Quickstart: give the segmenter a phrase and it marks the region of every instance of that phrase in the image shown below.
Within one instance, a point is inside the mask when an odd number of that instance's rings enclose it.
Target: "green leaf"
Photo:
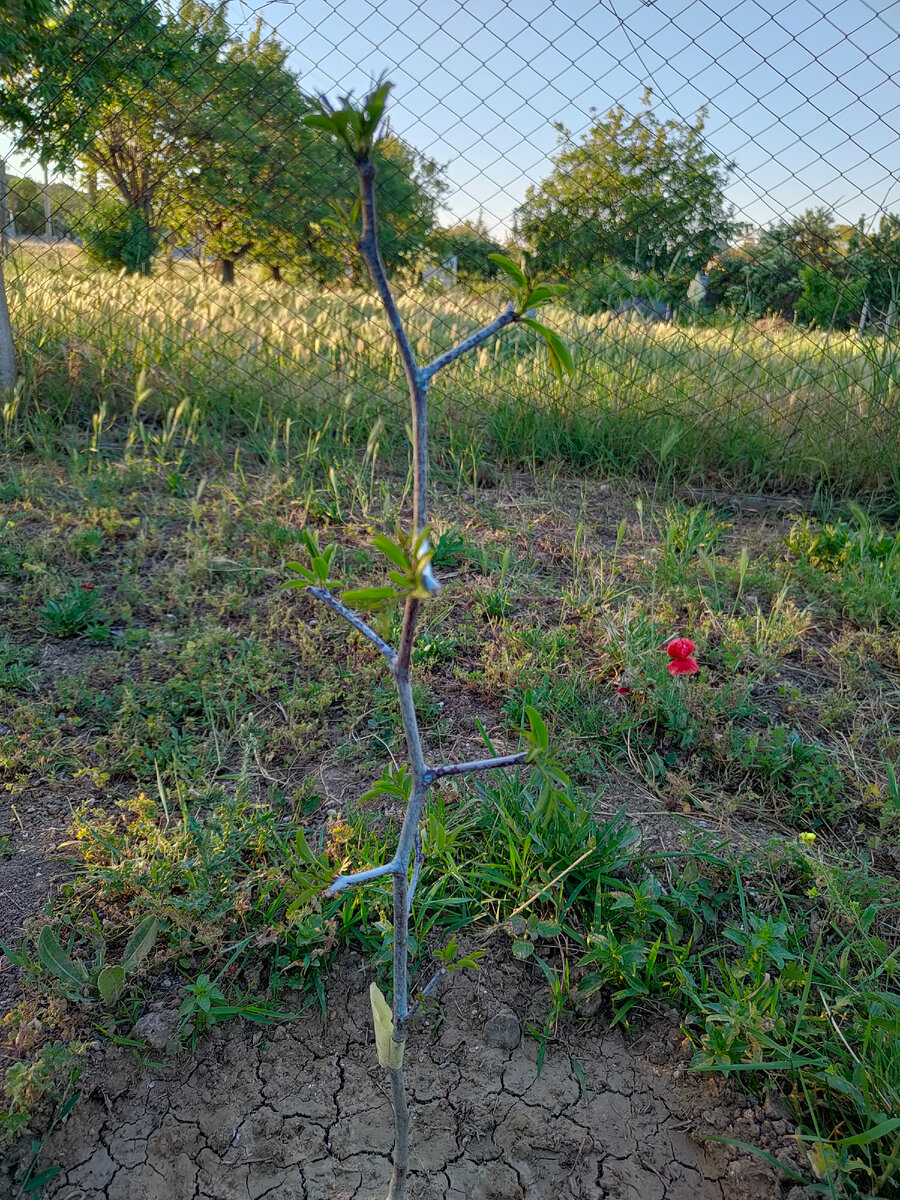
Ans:
[[[561,930],[561,923],[558,921],[543,920],[537,922],[536,931],[538,936],[548,938],[557,936]]]
[[[546,342],[550,356],[551,364],[557,376],[561,378],[564,371],[569,374],[574,373],[574,361],[571,351],[565,341],[556,333],[541,323],[531,318],[523,317],[522,322],[535,330]]]
[[[762,1159],[790,1179],[805,1186],[818,1193],[832,1195],[831,1190],[821,1185],[811,1184],[809,1180],[768,1152],[752,1144],[739,1140],[711,1134],[700,1134],[703,1140],[719,1143],[740,1149]]]
[[[466,969],[476,970],[480,969],[480,961],[485,952],[482,949],[465,956],[461,957],[448,967],[448,971],[454,971]]]
[[[395,599],[396,595],[394,589],[387,587],[376,587],[345,591],[340,598],[346,604],[364,608],[378,608]]]
[[[532,942],[526,939],[517,939],[512,944],[512,952],[514,957],[519,960],[524,961],[533,955],[534,949]]]
[[[122,964],[125,970],[130,973],[137,969],[152,950],[157,938],[159,930],[159,922],[155,916],[150,915],[144,918],[139,924],[127,942],[122,959]]]
[[[373,546],[383,554],[401,571],[405,573],[410,570],[411,564],[407,554],[403,547],[383,534],[377,534],[372,541]]]
[[[97,987],[101,1000],[106,1004],[114,1004],[123,992],[126,975],[125,969],[119,965],[108,965],[101,970],[97,979]]]
[[[43,926],[39,936],[37,946],[39,959],[46,968],[64,983],[77,988],[82,987],[86,979],[84,968],[73,960],[62,948],[50,926]]]
[[[894,1118],[884,1121],[864,1132],[853,1136],[833,1139],[833,1145],[837,1147],[858,1146],[867,1145],[882,1138],[890,1136],[900,1130],[900,1118]]]
[[[12,964],[20,968],[24,968],[27,964],[27,959],[24,953],[14,951],[5,943],[0,940],[0,949]]]
[[[388,97],[393,87],[392,82],[384,81],[370,93],[366,100],[365,107],[367,113],[370,133],[374,133],[383,115]]]
[[[517,264],[507,257],[501,254],[488,254],[488,259],[496,264],[500,269],[517,283],[519,287],[524,289],[528,287],[528,281],[523,271]]]
[[[542,718],[535,708],[529,705],[525,707],[525,714],[529,725],[530,739],[535,747],[539,750],[546,750],[549,746],[549,735]]]
[[[37,1192],[53,1180],[58,1174],[61,1168],[57,1165],[52,1165],[39,1173],[31,1177],[22,1187],[23,1193],[32,1193]]]
[[[305,126],[320,129],[332,134],[338,134],[338,130],[336,126],[333,118],[323,113],[310,113],[302,118],[302,122]]]

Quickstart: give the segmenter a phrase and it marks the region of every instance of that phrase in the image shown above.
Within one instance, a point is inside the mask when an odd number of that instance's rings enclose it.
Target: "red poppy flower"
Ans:
[[[693,641],[686,637],[682,637],[674,640],[667,645],[667,653],[672,659],[679,660],[688,660],[695,650],[695,645]]]
[[[94,590],[94,585],[87,583],[82,583],[81,588],[86,591]]]
[[[668,665],[667,670],[674,676],[684,674],[692,674],[698,672],[699,667],[696,661],[692,658],[688,657],[682,658],[673,658]]]

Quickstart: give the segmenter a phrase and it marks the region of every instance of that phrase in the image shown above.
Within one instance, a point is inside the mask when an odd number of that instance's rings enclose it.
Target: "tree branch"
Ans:
[[[390,862],[349,875],[339,874],[324,892],[325,896],[331,898],[350,887],[362,884],[387,875],[396,875],[398,870],[397,860],[393,858]]]
[[[418,993],[415,1004],[409,1010],[404,1019],[404,1025],[408,1025],[421,1009],[422,1001],[433,994],[448,972],[446,967],[441,966],[422,991]]]
[[[425,777],[426,785],[444,777],[523,764],[527,759],[527,750],[508,755],[482,760],[475,760],[463,763],[442,765],[427,769]]]
[[[392,668],[397,664],[397,654],[378,634],[363,622],[360,618],[325,589],[315,586],[310,586],[304,589],[341,616],[355,629],[368,639],[386,658]]]
[[[519,318],[511,302],[507,309],[492,322],[476,332],[425,366],[420,369],[420,375],[426,383],[438,372],[509,325],[518,322]]]

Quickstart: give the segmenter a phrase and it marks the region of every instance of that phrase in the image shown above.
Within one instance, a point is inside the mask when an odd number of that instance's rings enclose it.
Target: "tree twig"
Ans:
[[[406,1015],[403,1023],[408,1025],[416,1016],[421,1011],[422,1001],[432,995],[445,977],[448,972],[446,967],[442,966],[435,974],[422,991],[418,993],[416,1002],[410,1009]]]
[[[349,875],[339,874],[324,892],[325,896],[331,898],[350,887],[359,885],[387,875],[395,875],[399,869],[396,858],[387,863]]]
[[[373,630],[358,616],[324,588],[309,586],[306,591],[344,618],[355,629],[368,639],[385,656],[392,668],[397,660],[397,653]]]
[[[437,373],[505,328],[520,319],[511,302],[505,311],[492,322],[482,328],[420,369],[420,375],[426,383]]]
[[[428,784],[445,777],[524,764],[527,759],[527,750],[507,755],[488,759],[478,760],[454,764],[445,764],[429,768],[425,777]]]

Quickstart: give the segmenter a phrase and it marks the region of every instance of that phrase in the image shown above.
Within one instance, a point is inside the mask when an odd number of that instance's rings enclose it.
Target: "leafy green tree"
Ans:
[[[182,3],[178,15],[163,23],[151,46],[139,52],[151,60],[152,70],[140,73],[130,86],[122,84],[98,100],[91,135],[81,149],[81,159],[115,190],[125,204],[140,213],[151,236],[157,236],[168,224],[173,198],[194,161],[193,114],[213,100],[219,81],[218,63],[229,36],[222,10],[193,1]]]
[[[776,223],[742,245],[720,256],[711,271],[712,296],[724,299],[735,311],[758,315],[770,313],[793,321],[808,279],[802,273],[804,267],[843,279],[845,269],[843,262],[845,248],[841,232],[828,209],[819,207]]]
[[[818,267],[807,264],[800,267],[801,294],[796,305],[796,313],[799,320],[823,328],[841,327],[859,319],[866,294],[866,278],[853,278],[846,272],[840,273],[828,267]]]
[[[490,259],[490,255],[503,253],[505,248],[491,236],[480,217],[475,223],[462,222],[448,228],[436,231],[430,245],[443,261],[450,255],[456,255],[458,272],[462,277],[492,279],[497,277],[498,271],[496,263]]]
[[[850,234],[848,257],[852,260],[856,274],[865,281],[865,297],[871,314],[893,323],[900,309],[900,214],[889,213],[882,216],[876,229],[868,232],[864,216]]]
[[[123,270],[133,274],[149,274],[153,257],[160,242],[140,210],[113,197],[107,197],[99,204],[92,207],[78,226],[88,258],[99,265],[115,270]]]
[[[576,142],[565,128],[558,126],[560,141],[549,177],[537,187],[530,188],[516,216],[516,233],[530,249],[538,266],[570,272],[613,261],[665,274],[677,267],[687,281],[724,244],[733,229],[732,215],[722,194],[731,166],[704,143],[705,114],[702,110],[691,124],[656,116],[650,91],[646,92],[641,112],[630,116],[621,105],[598,117],[582,140]]]
[[[42,185],[27,177],[12,178],[8,182],[8,204],[18,234],[29,236],[42,236],[45,229]],[[60,236],[69,236],[77,230],[89,207],[89,201],[84,192],[65,182],[50,183],[49,190],[53,228]]]
[[[173,44],[166,39],[167,23],[154,0],[10,0],[5,0],[0,17],[0,125],[15,132],[17,148],[37,155],[42,162],[70,168],[80,156],[91,148],[95,135],[104,128],[110,109],[124,111],[166,71],[177,76],[179,65]],[[0,388],[13,386],[16,372],[13,343],[0,266]]]
[[[375,190],[379,214],[382,256],[388,269],[393,271],[410,266],[433,239],[437,206],[445,189],[437,164],[386,131],[371,152],[376,168]],[[322,280],[349,277],[358,285],[364,278],[358,256],[348,251],[346,236],[348,222],[353,228],[353,239],[358,235],[358,218],[351,211],[359,188],[353,165],[332,141],[318,138],[308,151],[308,162],[315,164],[305,200],[309,224],[304,236],[305,246],[298,260],[300,266]],[[339,236],[335,236],[335,226],[341,226]]]
[[[349,268],[346,247],[335,239],[327,223],[334,215],[334,205],[349,209],[359,189],[354,169],[333,143],[303,123],[312,106],[287,63],[287,51],[276,39],[262,39],[259,28],[246,40],[230,39],[208,71],[206,93],[199,101],[188,95],[184,116],[177,121],[183,145],[183,165],[170,180],[169,224],[182,241],[201,239],[205,252],[216,257],[222,282],[233,283],[236,262],[246,259],[266,265],[277,279],[285,267],[312,272],[321,278],[340,276]],[[384,256],[391,269],[416,255],[433,228],[438,189],[437,168],[398,139],[387,135],[376,150],[379,207],[384,217]]]
[[[287,52],[275,39],[263,40],[258,29],[247,41],[231,39],[216,62],[210,66],[208,91],[198,103],[186,97],[186,110],[178,125],[185,144],[184,167],[171,183],[175,197],[170,216],[174,231],[186,241],[199,234],[205,250],[218,258],[223,283],[233,282],[235,262],[249,255],[274,267],[296,257],[298,240],[308,219],[304,214],[304,195],[308,181],[303,148],[315,136],[301,125],[310,109],[286,63]]]

